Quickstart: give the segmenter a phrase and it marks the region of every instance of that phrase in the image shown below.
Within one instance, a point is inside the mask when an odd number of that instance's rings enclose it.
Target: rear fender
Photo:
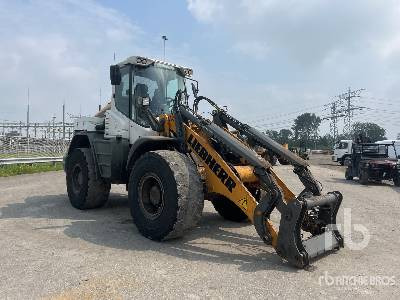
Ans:
[[[85,132],[76,132],[73,137],[69,146],[68,151],[63,160],[64,160],[64,171],[66,171],[66,167],[68,163],[68,159],[69,155],[74,149],[79,148],[89,148],[91,151],[92,155],[96,168],[95,167],[96,178],[100,178],[100,170],[99,172],[96,156],[94,152],[93,139]]]
[[[66,167],[68,163],[68,159],[69,155],[74,149],[79,148],[91,148],[90,140],[86,134],[76,133],[75,133],[72,139],[68,148],[68,150],[64,157],[63,161],[64,167],[64,171],[66,171]]]

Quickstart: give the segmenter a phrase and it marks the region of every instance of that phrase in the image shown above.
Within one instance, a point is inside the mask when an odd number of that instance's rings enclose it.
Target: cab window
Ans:
[[[129,69],[130,69],[128,66],[126,67],[121,68],[121,82],[120,84],[115,86],[115,105],[117,109],[118,110],[126,116],[129,117],[129,102],[130,90]]]
[[[143,72],[138,71],[134,73],[132,87],[133,85],[133,92],[132,111],[133,115],[132,119],[136,121],[140,125],[146,127],[150,127],[147,119],[140,115],[140,111],[138,105],[139,99],[147,97],[151,99],[150,106],[150,110],[153,110],[153,105],[159,96],[159,87],[157,81],[151,79],[145,76],[146,74]]]

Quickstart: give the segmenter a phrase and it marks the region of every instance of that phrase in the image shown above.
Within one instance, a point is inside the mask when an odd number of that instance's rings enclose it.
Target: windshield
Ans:
[[[361,152],[363,156],[382,157],[387,157],[388,155],[388,147],[387,145],[373,144],[369,144],[365,145],[361,145]]]
[[[166,113],[167,114],[171,113],[174,99],[178,90],[184,91],[185,87],[184,77],[177,73],[175,68],[160,64],[155,64],[154,67],[138,68],[134,71],[133,84],[134,97],[150,97],[150,111],[156,116]]]
[[[340,142],[335,145],[335,149],[347,149],[348,147],[348,143],[346,142]]]

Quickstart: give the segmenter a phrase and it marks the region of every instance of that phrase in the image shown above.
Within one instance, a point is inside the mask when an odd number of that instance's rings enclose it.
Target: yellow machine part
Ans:
[[[243,166],[234,166],[235,171],[230,167],[218,153],[214,149],[209,142],[206,136],[203,135],[200,129],[195,126],[190,126],[184,125],[185,137],[186,143],[191,152],[195,154],[200,164],[201,173],[205,178],[208,193],[216,193],[224,196],[236,204],[247,216],[253,222],[254,216],[254,210],[258,203],[246,187],[245,183],[257,184],[259,181],[258,177],[254,174],[254,167],[245,165]],[[296,198],[295,195],[286,185],[272,169],[269,169],[276,182],[282,190],[286,203]],[[165,120],[164,127],[164,134],[168,136],[176,132],[175,120],[173,116],[169,115],[164,115],[161,117]],[[266,226],[272,238],[272,245],[275,246],[278,234],[271,221],[267,220]]]
[[[208,141],[208,140],[196,126],[190,126],[184,125],[185,137],[186,143],[188,147],[196,156],[201,163],[201,169],[204,176],[208,192],[222,195],[234,202],[246,215],[253,223],[254,215],[254,211],[258,203],[243,183],[247,182],[257,182],[258,178],[253,171],[253,167],[249,166],[235,166],[235,171],[239,174],[239,178],[232,169],[214,149]],[[176,133],[175,121],[173,117],[169,115],[163,116],[165,122],[164,127],[166,136],[170,136],[170,132]],[[266,226],[272,238],[272,245],[276,247],[277,238],[278,234],[271,221],[266,219]],[[285,197],[292,198],[294,196],[278,177],[274,174],[277,179],[278,184],[282,185]]]
[[[250,166],[234,166],[234,167],[240,178],[242,182],[247,183],[256,183],[260,180],[258,178],[254,173],[254,168]]]
[[[221,195],[227,198],[243,211],[255,226],[258,233],[262,239],[273,246],[279,255],[299,268],[309,265],[310,260],[328,251],[343,247],[343,239],[337,231],[328,231],[314,236],[313,229],[307,230],[313,235],[304,240],[298,227],[300,218],[304,218],[305,209],[311,204],[311,208],[327,201],[339,206],[342,200],[342,195],[338,192],[332,192],[327,195],[318,197],[312,197],[303,203],[297,201],[295,195],[273,170],[269,163],[260,165],[260,170],[248,165],[244,158],[240,158],[235,166],[224,160],[214,147],[218,140],[214,140],[207,135],[207,127],[203,128],[201,123],[183,123],[181,128],[177,128],[174,116],[170,115],[162,116],[164,127],[164,136],[177,136],[177,129],[182,129],[186,147],[198,166],[200,174],[206,185],[207,193]],[[270,212],[264,202],[258,202],[249,190],[255,189],[268,189],[269,184],[267,179],[261,176],[268,176],[273,182],[273,189],[279,188],[276,208],[281,214],[281,234],[278,240],[278,233],[269,219],[265,218],[265,214]],[[246,142],[226,129],[237,141],[252,149]],[[338,206],[334,206],[336,210],[329,208],[329,214],[336,216]],[[326,238],[333,240],[329,244],[325,244]],[[267,173],[263,175],[256,175],[259,171]],[[288,145],[284,143],[283,147],[287,149]],[[292,216],[297,216],[298,220],[294,220]],[[320,220],[325,222],[324,217]],[[259,165],[257,161],[253,164]]]
[[[230,167],[222,158],[211,146],[206,139],[194,130],[185,125],[185,137],[190,150],[201,160],[201,164],[204,168],[204,172],[206,179],[207,192],[220,194],[231,200],[246,213],[250,220],[253,220],[253,212],[258,203],[244,185],[242,180],[238,177],[236,175]]]

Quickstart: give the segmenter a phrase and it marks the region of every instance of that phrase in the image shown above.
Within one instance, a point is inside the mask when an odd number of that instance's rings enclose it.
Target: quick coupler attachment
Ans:
[[[283,258],[296,267],[303,268],[308,266],[311,260],[329,251],[336,250],[343,246],[343,238],[336,227],[336,216],[342,200],[342,196],[340,192],[335,191],[321,196],[302,196],[286,204],[281,211],[281,218],[276,248],[277,253]],[[302,239],[303,235],[302,231],[306,235],[310,235],[308,238]]]

